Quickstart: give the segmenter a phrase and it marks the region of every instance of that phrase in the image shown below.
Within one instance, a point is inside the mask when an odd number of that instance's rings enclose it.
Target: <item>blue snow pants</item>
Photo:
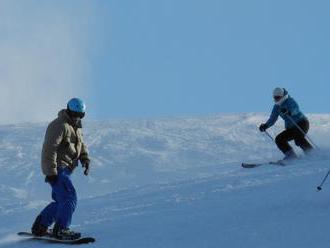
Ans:
[[[50,227],[54,222],[62,228],[68,228],[71,224],[72,216],[76,208],[77,202],[77,196],[76,191],[73,185],[70,177],[72,172],[68,167],[58,167],[58,177],[56,183],[51,183],[52,191],[52,198],[54,201],[49,204],[41,213],[41,223],[43,226]]]

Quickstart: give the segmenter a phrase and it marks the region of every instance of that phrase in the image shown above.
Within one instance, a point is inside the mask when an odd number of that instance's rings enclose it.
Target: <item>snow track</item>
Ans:
[[[330,166],[329,148],[330,144],[330,115],[311,115],[312,129],[310,135],[323,149],[310,158],[304,158],[290,165],[283,167],[269,165],[251,169],[240,168],[241,162],[259,162],[279,159],[281,155],[267,137],[259,133],[256,127],[266,116],[258,114],[246,114],[242,115],[223,115],[200,118],[187,118],[159,120],[95,122],[87,123],[85,134],[92,156],[92,168],[90,177],[83,177],[81,167],[75,171],[74,178],[80,199],[72,227],[97,238],[97,242],[89,247],[162,247],[171,248],[194,247],[199,248],[226,247],[277,248],[281,247],[318,248],[328,247],[330,236],[326,234],[330,227],[330,184],[326,184],[323,191],[316,193],[316,188]],[[0,127],[0,167],[2,171],[0,178],[0,217],[2,225],[0,229],[0,247],[46,247],[46,244],[19,239],[13,234],[29,229],[34,218],[50,198],[48,185],[43,182],[39,166],[40,151],[45,125],[23,124]],[[272,130],[273,135],[281,129],[279,125]]]

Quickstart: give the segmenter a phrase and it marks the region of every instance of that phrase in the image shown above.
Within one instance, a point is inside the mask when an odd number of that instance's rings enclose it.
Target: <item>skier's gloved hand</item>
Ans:
[[[264,123],[259,126],[259,129],[261,132],[265,132],[268,127],[267,124]]]
[[[90,164],[90,160],[88,159],[81,161],[83,169],[84,168],[85,168],[84,173],[84,175],[88,176],[87,175],[89,174]]]
[[[291,115],[291,113],[288,109],[284,108],[282,108],[281,111],[282,114],[287,115]]]
[[[50,175],[52,176],[47,176],[45,177],[45,181],[46,183],[55,184],[57,182],[58,176],[56,175]]]

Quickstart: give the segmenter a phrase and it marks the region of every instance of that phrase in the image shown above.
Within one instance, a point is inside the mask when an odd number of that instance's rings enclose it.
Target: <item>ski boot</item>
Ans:
[[[285,153],[285,155],[283,159],[278,161],[278,163],[284,165],[289,162],[293,160],[298,159],[298,157],[294,151],[295,150],[289,150],[289,151]]]
[[[42,225],[41,222],[41,216],[39,216],[41,215],[37,216],[36,220],[35,220],[31,229],[31,233],[36,236],[44,236],[48,234],[48,229],[47,227]]]
[[[55,224],[53,231],[53,237],[62,240],[75,240],[80,238],[81,236],[81,234],[77,232],[72,231],[68,228],[62,228],[57,224]]]

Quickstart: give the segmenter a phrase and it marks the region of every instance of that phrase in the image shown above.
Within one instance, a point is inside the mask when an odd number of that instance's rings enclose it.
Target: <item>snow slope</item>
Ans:
[[[89,146],[93,161],[91,175],[87,177],[83,176],[81,168],[77,169],[73,177],[80,198],[79,205],[74,217],[73,229],[81,230],[84,234],[95,236],[98,241],[92,247],[232,247],[328,247],[330,236],[326,233],[330,227],[330,185],[326,184],[322,192],[316,193],[316,187],[330,167],[330,115],[310,115],[312,129],[310,135],[322,149],[312,157],[303,159],[286,167],[266,166],[253,169],[244,169],[239,166],[241,162],[256,162],[280,159],[281,155],[267,136],[260,134],[256,128],[267,116],[260,114],[243,114],[239,115],[221,115],[206,117],[129,121],[87,122],[85,129],[85,138]],[[44,183],[39,167],[40,151],[46,124],[32,124],[28,124],[0,126],[0,221],[0,247],[46,247],[46,244],[20,238],[15,235],[16,231],[28,230],[35,217],[50,198],[49,186]],[[275,135],[281,129],[282,123],[270,130]]]

